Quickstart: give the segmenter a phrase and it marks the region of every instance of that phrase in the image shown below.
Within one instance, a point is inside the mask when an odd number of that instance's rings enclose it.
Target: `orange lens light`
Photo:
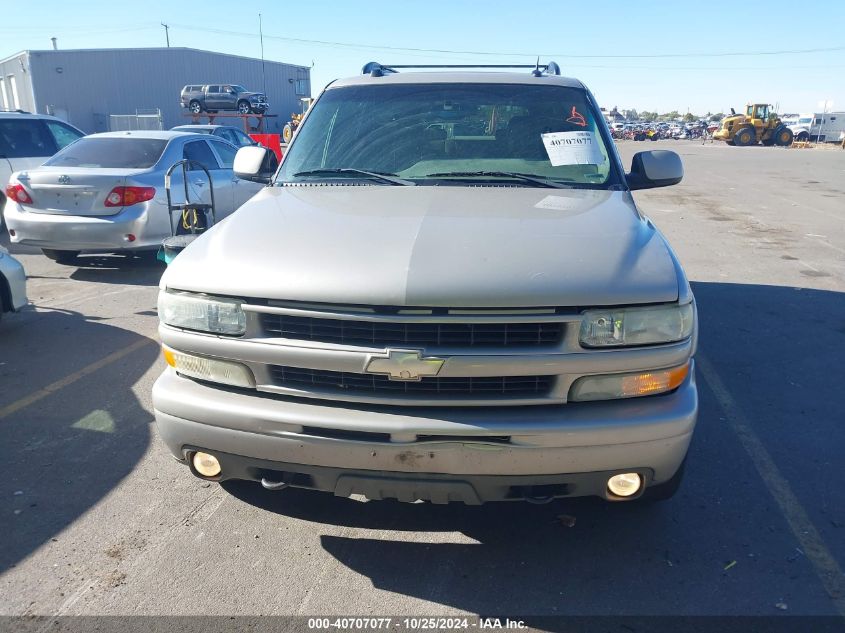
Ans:
[[[689,364],[675,368],[627,376],[622,379],[622,391],[625,396],[640,396],[669,391],[678,387],[685,379],[689,371]]]
[[[176,367],[176,362],[175,357],[173,351],[166,347],[162,347],[163,355],[168,365],[172,367]]]

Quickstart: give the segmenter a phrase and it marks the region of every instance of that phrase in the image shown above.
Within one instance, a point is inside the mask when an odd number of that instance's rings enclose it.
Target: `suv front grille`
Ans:
[[[497,347],[554,345],[562,340],[564,324],[560,322],[520,323],[499,322],[491,323],[449,323],[445,322],[411,323],[338,319],[293,316],[276,314],[261,314],[261,320],[264,332],[285,338],[339,344],[375,346],[392,346],[409,345],[414,346]]]
[[[417,382],[409,381],[394,381],[383,375],[330,371],[279,366],[270,366],[270,373],[276,386],[286,388],[311,390],[315,389],[339,391],[350,394],[395,396],[416,395],[420,396],[465,397],[542,397],[548,394],[552,386],[554,376],[543,375],[533,376],[479,377],[426,377]]]

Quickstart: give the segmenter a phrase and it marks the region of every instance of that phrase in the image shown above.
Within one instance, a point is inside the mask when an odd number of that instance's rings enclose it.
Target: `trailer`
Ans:
[[[783,123],[792,130],[796,141],[830,142],[839,142],[841,133],[845,132],[845,112],[838,112],[806,113],[785,117],[783,119]]]

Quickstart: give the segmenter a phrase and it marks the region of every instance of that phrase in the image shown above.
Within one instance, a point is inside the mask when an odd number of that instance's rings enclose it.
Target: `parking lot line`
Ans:
[[[130,354],[148,344],[158,344],[154,340],[147,338],[142,338],[127,347],[112,353],[42,388],[0,409],[0,420],[74,383],[80,379]]]
[[[696,356],[696,364],[724,413],[726,422],[739,439],[771,495],[777,503],[789,526],[811,564],[839,614],[845,617],[845,575],[787,481],[778,468],[773,459],[705,355],[699,351]]]

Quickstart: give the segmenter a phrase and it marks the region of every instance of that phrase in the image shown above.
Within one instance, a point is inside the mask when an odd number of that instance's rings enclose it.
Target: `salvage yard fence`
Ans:
[[[160,109],[136,109],[135,114],[109,114],[109,131],[154,130],[163,130],[162,117]]]

